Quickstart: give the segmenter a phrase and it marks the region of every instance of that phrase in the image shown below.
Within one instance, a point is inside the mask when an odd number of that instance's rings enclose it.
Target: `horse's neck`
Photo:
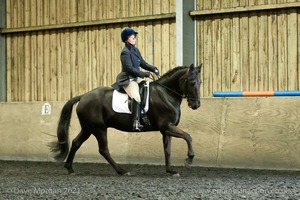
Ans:
[[[170,77],[159,80],[158,81],[159,84],[164,86],[165,87],[174,91],[177,93],[181,94],[179,83],[180,77],[182,77],[182,75],[180,74],[176,74],[172,76],[170,76]]]

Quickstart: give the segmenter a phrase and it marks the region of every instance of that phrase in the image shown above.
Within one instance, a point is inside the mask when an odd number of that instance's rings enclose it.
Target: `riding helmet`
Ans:
[[[139,33],[135,31],[131,28],[125,28],[121,33],[121,38],[124,43],[131,35],[135,35]]]

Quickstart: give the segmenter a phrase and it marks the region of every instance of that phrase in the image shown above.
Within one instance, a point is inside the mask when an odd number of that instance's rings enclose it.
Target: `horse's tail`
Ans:
[[[73,106],[75,104],[81,99],[82,95],[78,96],[71,99],[66,103],[62,109],[57,129],[57,136],[58,140],[57,142],[53,142],[49,145],[51,150],[53,153],[57,153],[54,157],[56,161],[64,161],[67,156],[69,152],[69,127],[71,119]]]

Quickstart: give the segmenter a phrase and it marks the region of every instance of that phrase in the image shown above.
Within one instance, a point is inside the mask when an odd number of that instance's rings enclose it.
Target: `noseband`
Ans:
[[[190,97],[187,93],[188,89],[188,77],[187,77],[184,79],[185,85],[185,91],[183,95],[185,99],[186,97],[188,102],[191,100],[192,101],[199,101],[200,97],[199,96],[195,98],[194,97]],[[188,74],[189,70],[188,70],[186,75],[185,76],[189,75]]]

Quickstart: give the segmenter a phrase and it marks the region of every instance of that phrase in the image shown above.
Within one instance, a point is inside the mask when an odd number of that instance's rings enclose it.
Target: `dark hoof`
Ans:
[[[188,158],[186,159],[185,160],[184,164],[186,168],[190,168],[192,163],[192,159]]]
[[[75,171],[71,172],[68,172],[67,175],[69,176],[73,176],[77,175],[73,172]]]
[[[177,172],[172,170],[173,171],[167,171],[167,174],[168,172],[171,176],[175,177],[179,177],[181,175]]]
[[[128,175],[127,176],[131,175],[130,172],[129,172],[125,170],[121,169],[122,170],[118,170],[117,173],[120,175],[126,175],[124,176]]]
[[[172,174],[173,177],[180,177],[180,173],[177,172],[177,173]]]
[[[67,174],[69,175],[74,174],[74,171],[72,167],[64,166],[67,170],[69,172]]]
[[[130,176],[132,174],[129,172],[124,173],[126,174],[121,174],[125,176]]]

